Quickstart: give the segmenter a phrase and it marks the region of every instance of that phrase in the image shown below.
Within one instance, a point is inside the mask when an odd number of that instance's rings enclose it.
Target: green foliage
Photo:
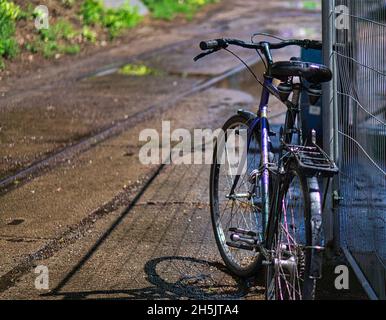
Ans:
[[[2,22],[3,20],[3,18],[13,20],[11,21],[15,21],[17,18],[20,12],[20,8],[12,2],[11,2],[7,0],[0,0],[0,18]]]
[[[5,0],[0,0],[0,69],[4,69],[4,63],[3,58],[12,58],[17,54],[18,50],[18,46],[16,41],[14,37],[15,31],[15,22],[18,17],[20,12],[20,8],[12,2]]]
[[[65,40],[69,40],[73,39],[76,35],[76,33],[72,25],[68,22],[64,20],[59,20],[56,24],[52,25],[47,29],[43,29],[39,30],[40,36],[42,40],[46,42],[59,40],[61,39]]]
[[[36,44],[37,43],[32,42],[28,42],[26,43],[25,44],[25,49],[30,52],[32,53],[36,53],[38,52],[38,48]]]
[[[44,56],[44,57],[49,58],[53,57],[57,52],[58,54],[59,48],[58,43],[55,41],[49,41],[51,42],[41,43],[40,46],[41,47],[40,49],[42,52]]]
[[[79,5],[81,21],[83,25],[80,30],[75,30],[71,23],[62,19],[53,24],[47,29],[42,29],[37,32],[35,38],[25,43],[23,49],[33,53],[41,53],[48,58],[52,57],[59,53],[62,54],[77,54],[80,50],[78,43],[78,35],[85,41],[95,43],[97,39],[97,30],[96,26],[104,28],[107,30],[111,38],[118,36],[122,30],[132,28],[139,24],[142,18],[139,14],[137,9],[128,3],[119,8],[113,9],[108,9],[103,6],[102,0],[81,0]],[[0,0],[0,70],[4,69],[6,60],[14,57],[18,54],[19,48],[15,37],[16,23],[19,20],[25,20],[32,24],[38,13],[34,12],[34,5],[29,3],[22,9],[10,0]],[[153,17],[170,20],[178,14],[182,14],[189,18],[193,17],[199,8],[208,3],[216,2],[219,0],[143,0],[151,12]],[[124,74],[139,75],[153,74],[153,70],[148,69],[143,66],[127,66],[120,71]],[[74,0],[60,0],[61,5],[67,8],[72,8],[78,3]]]
[[[82,5],[81,7],[81,11],[80,12],[83,19],[83,23],[86,25],[95,25],[101,22],[103,17],[104,9],[101,1],[99,0],[85,0]]]
[[[80,52],[80,46],[77,44],[70,45],[66,44],[59,44],[59,43],[55,41],[50,41],[52,42],[43,43],[40,50],[41,50],[45,58],[51,58],[53,57],[57,54],[76,54]]]
[[[129,29],[134,27],[141,21],[142,17],[138,13],[138,9],[126,4],[118,9],[112,9],[106,10],[103,19],[103,24],[109,31],[111,37],[115,37],[119,34],[122,29]]]
[[[62,5],[66,7],[67,8],[72,8],[75,3],[75,0],[61,0]]]
[[[86,40],[92,43],[95,43],[97,38],[97,36],[96,32],[91,29],[91,28],[87,26],[83,26],[82,31],[82,37]]]
[[[36,18],[37,14],[35,11],[35,7],[32,3],[28,3],[24,8],[25,9],[21,8],[20,9],[17,20],[31,20],[35,18]]]
[[[197,11],[198,9],[207,4],[216,2],[219,0],[144,0],[144,2],[148,7],[152,13],[155,18],[169,20],[173,19],[177,14],[181,14],[185,15],[189,19],[191,19]]]
[[[42,52],[46,58],[50,58],[54,56],[59,53],[69,54],[73,54],[78,53],[80,49],[79,45],[75,45],[70,43],[78,34],[70,23],[64,20],[59,20],[56,24],[52,25],[47,29],[43,29],[39,30],[39,38],[33,43],[26,44],[26,48],[33,52]]]
[[[141,64],[128,64],[120,68],[119,73],[124,75],[131,76],[138,76],[155,75],[159,75],[160,73],[159,71],[148,67],[148,66]]]
[[[72,55],[76,54],[80,52],[80,46],[77,44],[72,44],[74,45],[69,45],[61,46],[59,47],[59,51],[66,54],[70,54]]]
[[[91,26],[100,25],[108,29],[111,38],[118,36],[122,29],[128,29],[134,27],[141,21],[142,17],[138,13],[137,9],[133,7],[127,3],[121,7],[116,9],[106,9],[100,0],[85,0],[81,7],[81,15],[83,19],[83,23],[87,26]]]
[[[306,9],[310,10],[314,10],[318,8],[318,5],[319,1],[304,1],[303,6]]]

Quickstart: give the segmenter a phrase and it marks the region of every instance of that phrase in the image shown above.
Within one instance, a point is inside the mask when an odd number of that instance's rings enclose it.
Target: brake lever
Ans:
[[[205,52],[202,53],[193,58],[193,59],[195,62],[202,58],[204,58],[206,56],[216,52],[220,50],[221,49],[212,49],[212,50]]]

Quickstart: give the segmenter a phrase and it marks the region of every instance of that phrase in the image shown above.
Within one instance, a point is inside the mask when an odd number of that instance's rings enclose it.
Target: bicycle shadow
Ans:
[[[150,285],[139,289],[117,289],[81,291],[73,291],[69,292],[61,291],[56,291],[42,296],[52,297],[60,297],[64,299],[102,299],[107,300],[112,299],[117,300],[121,299],[128,300],[153,300],[162,299],[177,300],[182,299],[205,300],[212,300],[223,299],[228,300],[241,299],[250,293],[252,285],[261,285],[259,280],[253,279],[243,280],[231,274],[224,265],[218,262],[211,262],[206,260],[189,257],[177,256],[168,256],[151,259],[147,262],[144,267],[146,279]],[[263,289],[256,289],[253,294],[263,294]]]

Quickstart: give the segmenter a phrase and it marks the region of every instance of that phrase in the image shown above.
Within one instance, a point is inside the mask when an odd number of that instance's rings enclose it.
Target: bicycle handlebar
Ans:
[[[257,43],[249,42],[245,42],[241,40],[233,39],[213,39],[215,40],[203,41],[200,44],[201,50],[213,50],[215,51],[226,48],[229,45],[234,45],[250,49],[263,49],[267,44],[270,49],[279,49],[288,46],[294,45],[302,47],[306,49],[315,49],[319,50],[322,49],[322,42],[315,40],[303,39],[305,40],[287,40],[277,43],[261,42]]]

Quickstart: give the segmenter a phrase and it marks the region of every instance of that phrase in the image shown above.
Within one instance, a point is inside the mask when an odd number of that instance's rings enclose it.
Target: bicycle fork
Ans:
[[[258,171],[258,175],[261,183],[261,211],[263,227],[263,234],[266,234],[267,230],[270,212],[270,198],[269,191],[270,187],[269,160],[269,148],[270,144],[269,135],[268,106],[270,91],[266,88],[273,84],[272,83],[273,79],[265,75],[265,87],[264,85],[258,112],[258,116],[253,121],[248,130],[248,148],[249,148],[253,134],[259,130],[261,139],[260,143],[261,149],[261,166]],[[257,243],[257,250],[261,252],[266,259],[269,259],[269,254],[265,248],[264,237],[262,243]],[[239,180],[240,176],[236,176],[230,191],[230,195],[234,195],[235,188]],[[244,230],[233,230],[236,234],[235,239],[240,236],[245,237]]]
[[[259,109],[260,126],[261,138],[261,161],[262,159],[261,168],[261,192],[262,200],[261,213],[263,216],[264,233],[266,232],[268,223],[270,208],[269,185],[270,181],[269,180],[269,133],[268,112],[267,112],[270,93],[266,87],[272,84],[272,78],[268,77],[265,77],[265,85],[262,93],[261,98]]]

